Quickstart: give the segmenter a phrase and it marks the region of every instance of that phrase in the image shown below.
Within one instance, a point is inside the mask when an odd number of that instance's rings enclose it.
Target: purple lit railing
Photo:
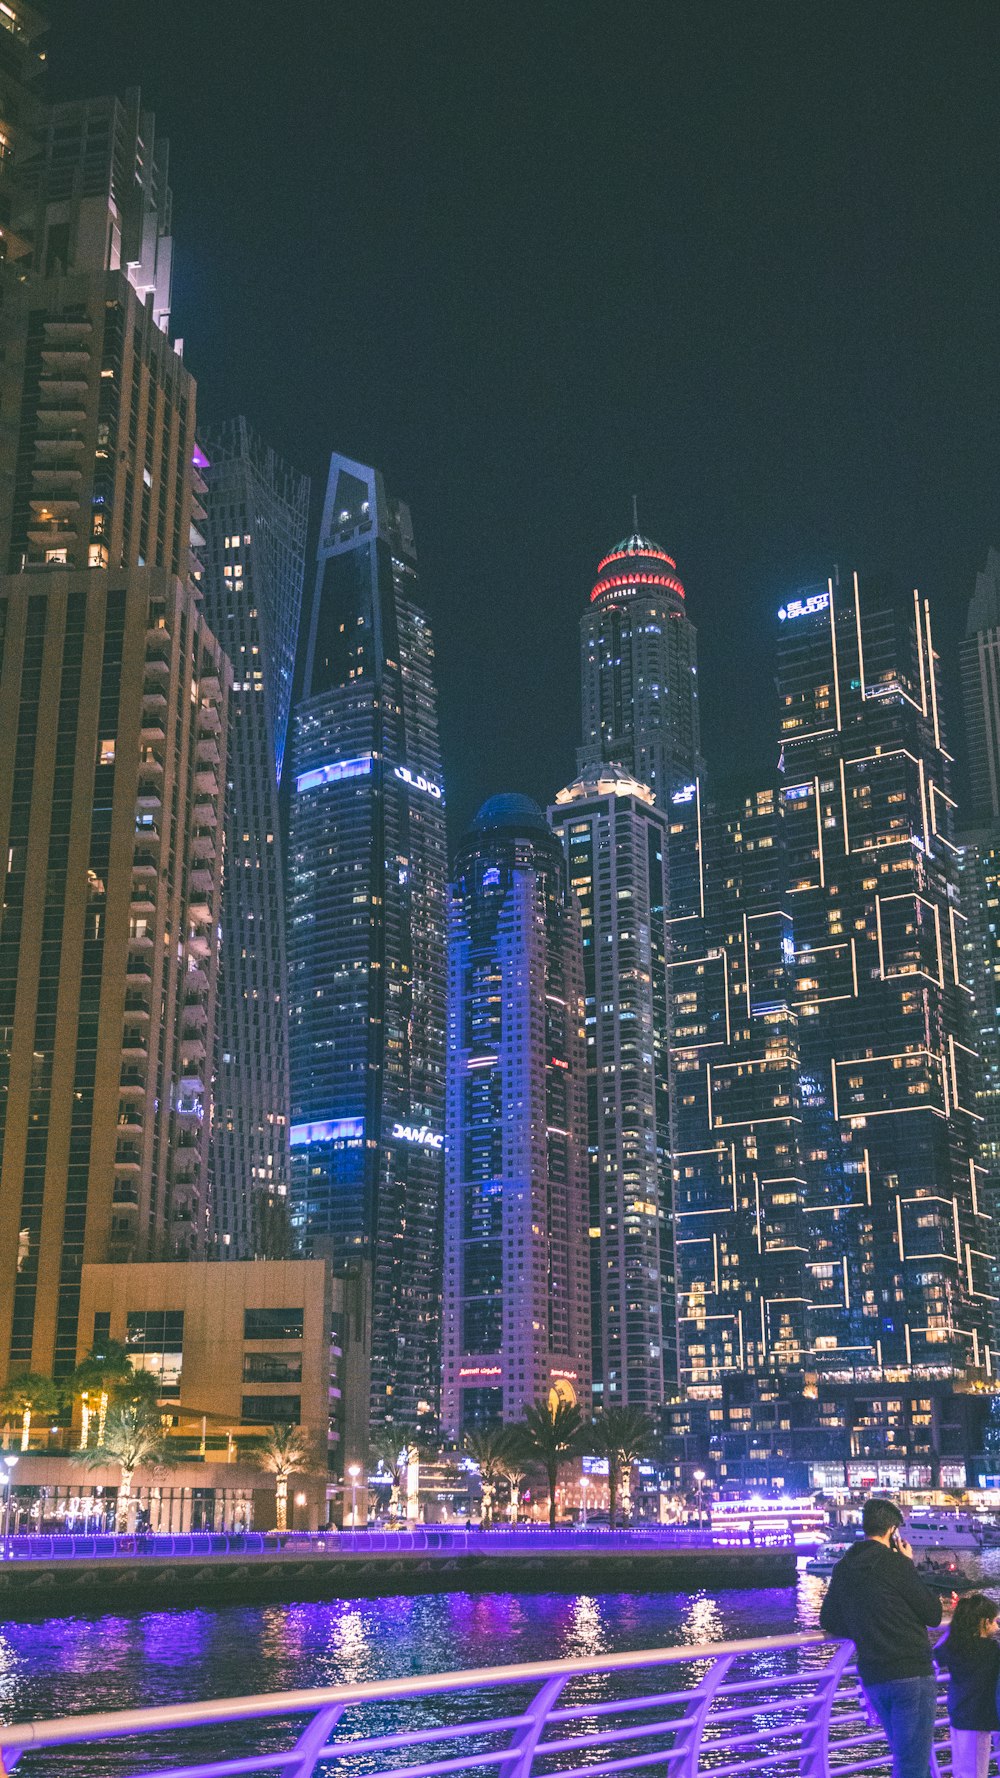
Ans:
[[[8,1559],[36,1561],[150,1557],[160,1559],[234,1554],[265,1557],[300,1555],[370,1556],[374,1554],[477,1555],[523,1554],[528,1547],[543,1553],[556,1551],[583,1554],[589,1547],[635,1553],[636,1548],[759,1549],[797,1549],[787,1534],[759,1533],[755,1537],[730,1529],[707,1530],[650,1525],[611,1530],[602,1526],[576,1528],[496,1527],[488,1530],[417,1526],[406,1530],[299,1532],[199,1532],[168,1534],[21,1534],[9,1537]]]
[[[59,1719],[0,1729],[0,1774],[45,1778],[79,1769],[113,1778],[236,1778],[277,1774],[313,1778],[334,1768],[344,1778],[446,1778],[492,1772],[502,1778],[586,1778],[658,1768],[672,1778],[766,1778],[853,1778],[854,1773],[889,1774],[889,1761],[882,1730],[871,1721],[850,1663],[852,1646],[803,1633],[784,1637],[652,1650],[587,1660],[565,1660]],[[934,1778],[951,1772],[946,1724],[942,1716],[937,1732]]]

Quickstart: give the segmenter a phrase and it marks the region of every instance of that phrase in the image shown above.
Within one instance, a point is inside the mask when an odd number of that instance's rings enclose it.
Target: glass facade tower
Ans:
[[[338,1258],[370,1258],[373,1276],[372,1345],[372,1418],[411,1427],[435,1420],[438,1405],[445,1050],[445,907],[447,855],[431,631],[417,600],[416,556],[409,510],[388,496],[378,471],[334,454],[325,499],[306,657],[304,695],[293,719],[289,913],[290,1041],[294,1222],[304,1244],[324,1238]]]
[[[587,1235],[585,1056],[582,1031],[582,978],[579,909],[567,891],[561,848],[539,808],[524,796],[495,796],[481,808],[459,850],[450,898],[443,1426],[452,1438],[477,1425],[521,1420],[525,1403],[562,1398],[589,1407],[590,1340]]]
[[[225,866],[212,1147],[213,1246],[225,1257],[279,1256],[284,1242],[290,1172],[289,1139],[288,1007],[282,855],[278,799],[302,599],[309,492],[309,480],[287,467],[240,417],[206,434],[204,592],[206,616],[234,666],[227,781]]]

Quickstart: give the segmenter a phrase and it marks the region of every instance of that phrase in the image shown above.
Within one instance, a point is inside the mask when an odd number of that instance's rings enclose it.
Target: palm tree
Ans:
[[[391,1516],[398,1511],[404,1477],[413,1453],[413,1447],[407,1443],[402,1433],[390,1423],[385,1423],[370,1436],[370,1456],[376,1472],[380,1471],[389,1478],[391,1486],[389,1508]]]
[[[287,1529],[287,1504],[289,1479],[294,1474],[307,1472],[315,1468],[315,1454],[312,1440],[302,1428],[288,1423],[276,1423],[266,1429],[264,1441],[256,1456],[262,1468],[275,1476],[276,1528],[280,1533]]]
[[[655,1428],[648,1416],[637,1407],[612,1405],[601,1412],[592,1423],[586,1442],[595,1454],[607,1459],[609,1484],[609,1528],[614,1526],[620,1484],[624,1473],[629,1472],[633,1464],[650,1455],[654,1449]]]
[[[526,1406],[523,1426],[519,1430],[518,1443],[525,1457],[536,1462],[545,1470],[549,1489],[549,1526],[554,1529],[556,1522],[556,1490],[559,1470],[563,1462],[576,1455],[580,1448],[584,1425],[579,1406],[551,1398]]]
[[[495,1423],[465,1433],[464,1448],[478,1469],[482,1486],[483,1520],[487,1525],[492,1522],[496,1483],[505,1473],[505,1463],[513,1454],[515,1442],[512,1429]]]
[[[73,1459],[91,1469],[116,1464],[120,1470],[116,1515],[118,1532],[127,1532],[134,1473],[141,1467],[169,1468],[179,1461],[178,1455],[169,1443],[160,1413],[148,1398],[130,1401],[112,1402],[106,1412],[103,1441],[72,1453]]]
[[[58,1412],[63,1402],[63,1390],[53,1379],[42,1374],[30,1372],[16,1378],[11,1378],[0,1393],[0,1416],[20,1415],[21,1421],[20,1447],[23,1452],[29,1449],[31,1419],[33,1414],[45,1415]]]
[[[509,1505],[510,1523],[517,1525],[521,1493],[527,1478],[527,1472],[514,1447],[503,1459],[500,1466],[500,1473],[507,1482],[510,1493]],[[512,1433],[517,1429],[511,1429]]]
[[[124,1385],[129,1386],[136,1375],[127,1348],[119,1342],[108,1339],[96,1344],[68,1378],[67,1389],[71,1397],[82,1396],[82,1420],[80,1450],[88,1447],[95,1402],[97,1406],[97,1445],[103,1444],[109,1403],[115,1391]]]

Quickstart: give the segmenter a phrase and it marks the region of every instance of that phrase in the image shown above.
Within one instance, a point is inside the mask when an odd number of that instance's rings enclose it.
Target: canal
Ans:
[[[435,1594],[352,1601],[66,1617],[26,1623],[0,1622],[0,1716],[12,1721],[341,1683],[534,1660],[594,1656],[674,1644],[694,1644],[743,1636],[765,1636],[815,1626],[824,1584],[801,1573],[796,1589],[682,1594]],[[25,1777],[111,1778],[128,1769],[125,1756],[62,1753],[57,1756],[24,1758]]]

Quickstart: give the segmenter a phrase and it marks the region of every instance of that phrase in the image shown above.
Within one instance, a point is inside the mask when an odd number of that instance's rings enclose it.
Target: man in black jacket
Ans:
[[[858,1674],[867,1697],[886,1734],[892,1754],[894,1778],[929,1778],[937,1692],[927,1629],[941,1624],[943,1606],[939,1595],[921,1583],[914,1566],[912,1547],[899,1535],[904,1516],[890,1500],[872,1499],[863,1508],[864,1540],[853,1545],[835,1567],[820,1612],[820,1626],[830,1636],[852,1640],[856,1647]]]

